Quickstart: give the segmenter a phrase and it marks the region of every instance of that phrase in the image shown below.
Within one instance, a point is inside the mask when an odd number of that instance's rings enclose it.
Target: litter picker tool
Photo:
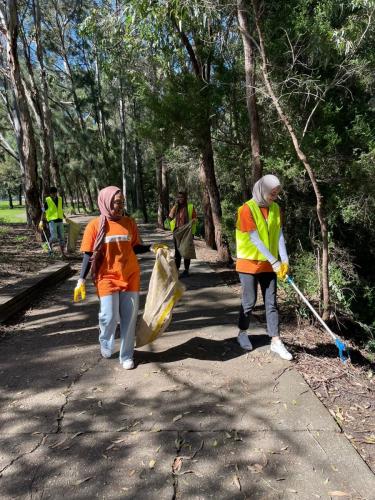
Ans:
[[[340,360],[344,363],[349,359],[348,351],[345,344],[335,335],[309,302],[299,289],[290,275],[286,275],[285,281],[292,286],[299,296],[308,307],[314,315],[319,321],[326,331],[333,339],[335,344],[339,351]]]

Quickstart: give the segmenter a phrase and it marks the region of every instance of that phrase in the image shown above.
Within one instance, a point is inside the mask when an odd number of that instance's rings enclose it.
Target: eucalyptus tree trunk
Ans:
[[[64,195],[61,181],[60,168],[55,149],[54,132],[53,128],[51,111],[49,105],[49,91],[46,70],[44,63],[44,59],[41,24],[41,13],[40,11],[39,0],[33,0],[33,12],[35,31],[36,52],[40,69],[41,91],[40,95],[41,99],[43,122],[43,132],[48,149],[49,161],[49,168],[53,184],[58,188],[62,195]]]
[[[204,168],[201,161],[200,170],[200,177],[202,189],[202,203],[204,214],[204,238],[207,245],[212,248],[216,250],[215,237],[215,230],[212,217],[212,213],[209,195],[206,185],[206,180]]]
[[[122,189],[125,199],[125,210],[127,213],[129,208],[128,204],[127,181],[127,143],[126,120],[126,114],[125,101],[123,91],[123,86],[121,76],[120,77],[120,86],[119,107],[120,125],[121,123],[120,132],[121,156],[121,165],[122,185]]]
[[[69,180],[68,176],[63,174],[63,176],[66,188],[70,199],[70,203],[73,210],[74,211],[75,211],[75,207],[73,191]]]
[[[14,208],[13,204],[12,193],[10,189],[7,189],[9,204],[9,208],[12,209]]]
[[[143,214],[144,223],[148,223],[148,216],[145,202],[143,182],[143,165],[142,156],[138,139],[135,139],[135,155],[134,159],[135,163],[136,188],[137,208],[140,208]]]
[[[86,190],[87,197],[89,204],[89,208],[90,212],[94,212],[95,208],[91,191],[90,184],[88,176],[84,175],[81,177],[83,178]],[[92,171],[94,171],[93,165],[93,161],[91,160]]]
[[[302,150],[296,133],[290,121],[273,89],[267,67],[267,60],[264,40],[262,31],[260,25],[260,17],[258,4],[258,0],[252,0],[256,26],[259,42],[259,48],[261,60],[261,69],[262,75],[267,92],[281,120],[288,132],[292,141],[297,156],[302,163],[309,176],[316,198],[316,210],[319,222],[322,239],[322,283],[323,305],[323,319],[329,319],[330,313],[329,276],[328,228],[323,206],[323,198],[313,169],[305,154]]]
[[[255,59],[253,51],[253,43],[250,34],[248,15],[247,0],[237,0],[237,12],[240,31],[243,43],[246,87],[246,100],[250,126],[250,140],[252,161],[251,182],[251,188],[256,181],[260,179],[262,175],[262,167],[260,153],[259,117],[257,107],[256,93],[255,86],[256,82],[255,63]]]
[[[156,152],[155,155],[156,179],[157,181],[157,199],[158,203],[157,220],[158,227],[164,229],[164,222],[167,217],[169,213],[169,194],[168,171],[166,163],[164,159],[163,155]]]
[[[17,3],[13,0],[8,0],[0,4],[0,15],[2,26],[3,35],[6,41],[7,49],[7,59],[10,79],[14,95],[14,100],[18,117],[18,124],[16,132],[18,136],[17,142],[20,146],[19,155],[24,172],[25,193],[27,209],[28,221],[36,228],[40,220],[41,212],[37,179],[37,158],[34,134],[32,122],[22,82],[21,72],[18,57],[17,45],[18,35],[18,20]]]
[[[223,231],[221,205],[220,195],[216,180],[213,150],[212,145],[211,122],[211,103],[209,87],[211,69],[210,56],[208,56],[204,65],[196,53],[191,40],[182,30],[176,19],[172,16],[172,22],[177,33],[188,54],[196,78],[202,82],[202,93],[205,97],[206,106],[205,113],[206,117],[199,135],[198,140],[201,156],[201,164],[205,177],[207,190],[209,197],[213,222],[215,231],[215,241],[218,254],[218,260],[227,263],[232,261],[229,246]],[[210,31],[206,34],[210,39]]]

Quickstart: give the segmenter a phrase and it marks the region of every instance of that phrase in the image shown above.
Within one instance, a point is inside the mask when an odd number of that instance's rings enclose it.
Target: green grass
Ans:
[[[26,223],[26,212],[24,206],[14,205],[14,209],[10,209],[8,201],[0,200],[0,222],[7,223]]]

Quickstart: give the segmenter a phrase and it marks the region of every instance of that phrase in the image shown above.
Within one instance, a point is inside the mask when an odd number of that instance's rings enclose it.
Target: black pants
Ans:
[[[175,253],[174,256],[177,269],[178,270],[179,270],[181,263],[182,257],[177,247],[177,243],[175,238],[173,238],[174,244]],[[188,271],[190,266],[191,259],[184,259],[184,267],[186,271]]]
[[[244,331],[248,329],[252,312],[257,300],[257,291],[258,283],[260,284],[266,311],[267,331],[269,336],[273,337],[279,335],[279,319],[277,302],[276,298],[277,286],[277,281],[276,274],[272,272],[266,272],[264,273],[251,274],[245,273],[239,273],[241,284],[241,305],[238,324],[239,329]]]

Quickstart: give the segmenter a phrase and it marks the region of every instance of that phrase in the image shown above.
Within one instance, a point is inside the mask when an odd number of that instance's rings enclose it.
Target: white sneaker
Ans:
[[[246,332],[239,332],[237,339],[237,340],[240,345],[244,350],[250,351],[254,348],[253,347]]]
[[[293,359],[293,358],[292,354],[288,351],[283,343],[279,338],[277,341],[271,341],[271,351],[278,354],[281,358],[289,361]]]
[[[101,354],[103,358],[110,358],[112,356],[112,352],[111,350],[107,348],[101,347]]]
[[[127,370],[133,369],[134,367],[134,363],[133,359],[127,359],[129,360],[125,360],[122,364],[123,368]]]

